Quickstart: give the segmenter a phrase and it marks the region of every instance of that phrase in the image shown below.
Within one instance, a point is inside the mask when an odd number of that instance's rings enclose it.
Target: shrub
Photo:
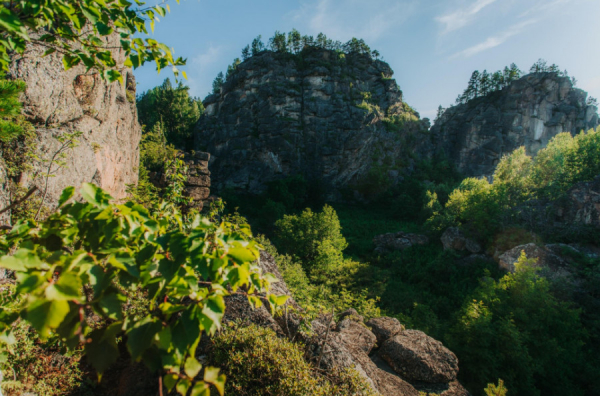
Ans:
[[[227,328],[214,338],[211,360],[211,364],[220,367],[227,376],[226,394],[245,395],[329,395],[372,395],[376,394],[354,369],[340,370],[324,376],[304,360],[301,345],[293,343],[283,338],[278,338],[272,330],[253,325],[248,327]]]
[[[326,204],[321,212],[314,212],[310,209],[306,209],[299,215],[286,215],[280,220],[276,221],[277,234],[276,243],[283,252],[296,257],[305,264],[309,272],[318,262],[322,262],[325,255],[331,255],[337,252],[342,252],[347,246],[346,240],[341,233],[341,229],[338,217],[334,209]]]

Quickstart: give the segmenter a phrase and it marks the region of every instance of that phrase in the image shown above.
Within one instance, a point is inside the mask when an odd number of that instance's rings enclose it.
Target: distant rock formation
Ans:
[[[599,120],[596,107],[586,104],[587,93],[574,87],[571,78],[561,77],[556,73],[533,73],[520,78],[501,90],[472,100],[465,104],[454,106],[447,109],[431,128],[432,142],[435,148],[454,161],[459,171],[468,176],[491,176],[501,157],[524,145],[527,153],[533,155],[546,146],[555,135],[561,132],[568,132],[575,134],[598,126]]]
[[[50,180],[46,202],[50,207],[56,203],[61,192],[67,186],[79,187],[83,182],[94,182],[117,199],[126,198],[126,184],[138,183],[139,143],[141,136],[141,128],[137,120],[137,112],[135,103],[136,85],[132,70],[121,69],[126,84],[108,83],[92,70],[87,73],[85,65],[79,65],[67,71],[63,69],[62,55],[56,53],[43,57],[44,48],[31,43],[22,57],[15,58],[10,68],[10,77],[25,80],[27,88],[22,98],[25,115],[34,126],[38,135],[38,156],[49,161],[60,145],[56,138],[67,132],[79,131],[83,133],[76,148],[66,152],[66,166],[59,168]],[[41,164],[29,178],[29,183],[43,190],[44,179],[40,175],[46,170]],[[108,47],[120,47],[118,33],[108,37]],[[113,56],[118,64],[124,64],[124,53],[120,50],[113,50]]]
[[[206,109],[197,126],[195,137],[196,148],[211,153],[210,167],[213,177],[213,187],[219,190],[229,187],[245,192],[261,193],[269,182],[291,175],[301,174],[308,180],[318,180],[331,190],[344,187],[355,187],[376,173],[392,183],[399,179],[399,170],[412,164],[411,155],[427,133],[429,122],[420,120],[417,113],[402,101],[402,93],[392,76],[393,72],[387,63],[359,54],[342,54],[329,50],[310,48],[297,55],[265,51],[241,63],[224,84],[219,93],[208,96],[203,102]]]

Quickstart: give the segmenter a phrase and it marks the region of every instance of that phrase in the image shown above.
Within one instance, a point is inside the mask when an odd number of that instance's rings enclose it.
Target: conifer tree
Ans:
[[[138,116],[140,123],[145,126],[147,131],[152,130],[157,123],[161,124],[168,143],[173,144],[180,148],[191,148],[191,135],[193,127],[203,111],[203,107],[200,100],[190,97],[189,92],[189,87],[184,86],[180,81],[175,88],[168,77],[161,85],[145,92],[138,96],[137,102]]]
[[[242,59],[243,61],[247,60],[250,56],[250,46],[248,45],[242,49]]]
[[[251,48],[251,52],[252,56],[254,56],[261,52],[265,49],[264,43],[262,41],[262,37],[263,36],[259,35],[252,41]]]

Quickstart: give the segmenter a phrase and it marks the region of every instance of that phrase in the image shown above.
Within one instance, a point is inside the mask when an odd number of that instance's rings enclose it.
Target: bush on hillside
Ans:
[[[252,325],[248,327],[227,328],[214,338],[210,364],[220,367],[228,378],[225,389],[225,394],[266,396],[270,395],[302,395],[343,396],[348,395],[363,396],[372,396],[376,395],[365,380],[356,371],[351,369],[334,371],[326,376],[313,368],[303,357],[304,353],[300,344],[295,344],[284,338],[280,338],[271,330]]]

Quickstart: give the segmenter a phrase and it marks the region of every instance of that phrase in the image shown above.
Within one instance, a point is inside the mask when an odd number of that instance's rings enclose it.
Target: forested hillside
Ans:
[[[123,1],[62,1],[58,2],[18,1],[0,4],[0,149],[1,155],[0,226],[0,391],[5,395],[408,395],[412,396],[595,395],[600,387],[600,140],[596,101],[575,86],[573,78],[540,60],[525,74],[514,64],[497,73],[475,72],[456,105],[440,111],[433,127],[405,102],[389,65],[360,38],[343,43],[325,37],[276,32],[266,46],[259,35],[213,83],[213,92],[205,99],[192,97],[178,69],[186,63],[162,43],[138,37],[169,11],[165,6],[146,8]],[[148,62],[175,70],[175,78],[137,95],[133,70]]]

